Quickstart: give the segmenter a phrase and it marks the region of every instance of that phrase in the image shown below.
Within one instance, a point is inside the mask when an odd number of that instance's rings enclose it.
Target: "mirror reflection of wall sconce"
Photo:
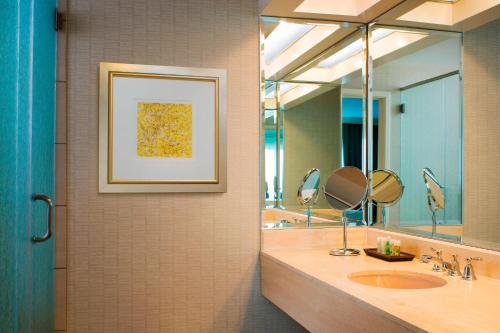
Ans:
[[[399,107],[399,111],[402,115],[403,114],[407,111],[406,110],[405,104],[400,104]]]

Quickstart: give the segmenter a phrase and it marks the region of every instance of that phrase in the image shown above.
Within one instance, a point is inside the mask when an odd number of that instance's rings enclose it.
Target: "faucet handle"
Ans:
[[[459,276],[461,275],[459,262],[458,259],[458,255],[456,254],[452,254],[452,259],[451,266],[448,271],[448,275],[453,276]]]
[[[483,259],[479,257],[466,257],[467,264],[466,265],[464,268],[464,272],[462,278],[463,279],[468,281],[472,281],[477,279],[472,265],[472,261],[480,261]]]
[[[451,264],[454,264],[452,265],[457,264],[457,265],[459,264],[458,259],[459,255],[457,254],[450,254],[452,258]]]
[[[442,250],[438,250],[432,247],[431,246],[430,250],[435,253],[438,259],[442,259],[442,255],[443,251]]]
[[[474,261],[480,261],[483,259],[480,257],[466,257],[467,264],[471,264],[473,260]]]
[[[432,268],[433,271],[438,272],[442,272],[446,271],[447,267],[446,269],[442,255],[443,251],[442,250],[438,250],[434,248],[431,247],[430,249],[435,253],[435,257],[432,258],[435,262]]]

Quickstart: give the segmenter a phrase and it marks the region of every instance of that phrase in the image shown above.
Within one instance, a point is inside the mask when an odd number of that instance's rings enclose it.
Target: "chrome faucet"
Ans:
[[[424,254],[420,256],[420,263],[428,263],[432,261],[436,262],[433,265],[432,270],[436,272],[446,272],[450,276],[462,276],[462,279],[472,281],[477,279],[472,265],[472,261],[479,261],[483,259],[479,257],[467,257],[466,260],[467,264],[464,268],[463,275],[461,274],[460,267],[457,254],[453,254],[451,263],[443,260],[442,254],[442,250],[437,250],[431,247],[431,250],[436,254],[433,256]]]
[[[479,261],[483,259],[479,257],[467,257],[466,259],[467,263],[465,267],[464,268],[464,272],[462,278],[463,279],[469,281],[477,280],[472,264],[472,261]]]
[[[430,255],[421,255],[420,258],[420,263],[429,263],[430,259],[431,261],[433,257]]]
[[[451,269],[452,268],[452,264],[443,260],[442,254],[442,250],[437,250],[433,248],[430,249],[436,254],[431,259],[436,262],[431,269],[436,272],[445,272]]]

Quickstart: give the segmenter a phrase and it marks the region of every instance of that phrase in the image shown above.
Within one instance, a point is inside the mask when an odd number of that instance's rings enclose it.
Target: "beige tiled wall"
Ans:
[[[259,159],[258,38],[257,1],[251,0],[69,0],[68,75],[68,148],[67,205],[68,240],[67,331],[72,332],[292,332],[304,330],[260,295],[258,260],[260,243],[259,206],[258,200]],[[98,65],[101,61],[178,66],[216,67],[228,69],[228,192],[221,194],[98,194],[97,132],[98,120]]]
[[[500,92],[500,86],[498,80],[500,76],[500,19],[479,28],[465,33],[464,40],[464,235],[469,243],[478,244],[477,240],[500,243],[500,174],[499,170],[500,152],[500,105],[498,97]]]

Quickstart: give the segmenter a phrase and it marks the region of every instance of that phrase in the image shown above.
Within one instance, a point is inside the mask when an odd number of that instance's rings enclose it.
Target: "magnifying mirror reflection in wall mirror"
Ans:
[[[307,211],[307,226],[310,227],[311,225],[311,207],[315,204],[318,197],[319,192],[320,188],[320,169],[313,168],[307,172],[302,181],[298,189],[297,196],[297,200],[300,205],[306,207]]]
[[[369,173],[369,176],[371,188],[369,196],[369,200],[378,206],[383,207],[391,206],[397,203],[402,196],[404,191],[404,187],[400,178],[393,172],[389,170],[376,170]]]
[[[425,184],[427,188],[427,193],[429,209],[432,211],[439,209],[445,209],[445,199],[443,189],[432,172],[429,168],[423,168],[422,172]]]
[[[403,183],[396,173],[389,170],[381,170],[370,171],[368,178],[369,178],[370,189],[368,197],[369,202],[376,206],[372,211],[373,216],[372,219],[376,221],[380,220],[383,226],[387,226],[386,215],[386,208],[397,204],[403,195],[404,191]]]
[[[436,232],[437,226],[437,222],[436,213],[438,209],[445,209],[445,197],[443,189],[432,172],[429,168],[424,168],[422,171],[424,182],[426,186],[427,190],[427,199],[428,207],[432,215],[432,230],[433,236]]]

